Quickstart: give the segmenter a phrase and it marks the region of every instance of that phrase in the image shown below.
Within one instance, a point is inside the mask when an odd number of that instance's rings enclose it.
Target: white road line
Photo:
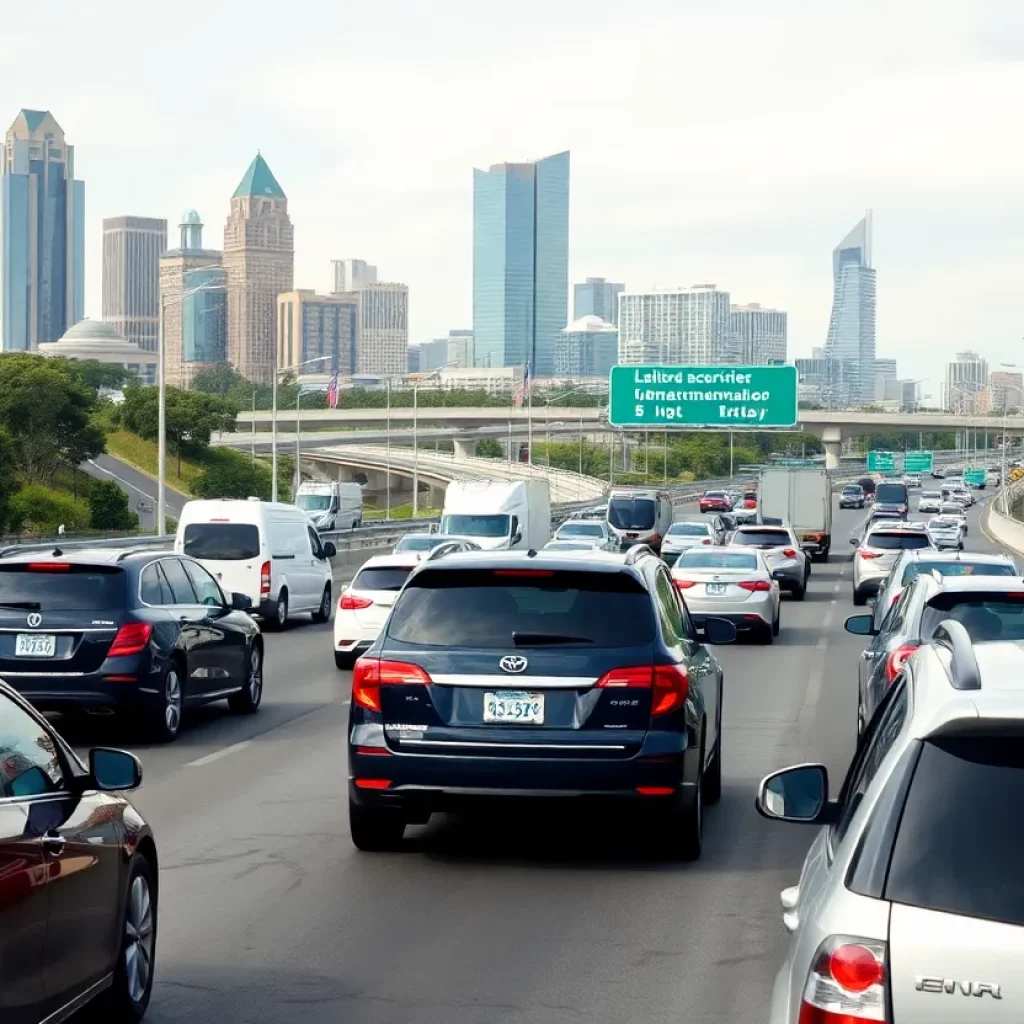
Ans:
[[[828,638],[823,636],[818,639],[816,646],[816,650],[825,650],[828,645]]]
[[[253,740],[245,740],[226,747],[199,758],[187,763],[184,767],[201,767],[215,762],[242,750],[248,747],[252,744]]]
[[[813,669],[810,674],[808,684],[805,694],[804,701],[799,712],[798,723],[801,730],[809,726],[815,715],[822,691],[824,674],[822,669]]]
[[[830,607],[825,614],[822,625],[826,629],[830,628],[832,624],[834,616],[833,613],[833,609]],[[821,641],[826,639],[823,637],[819,639],[819,646],[821,646]]]
[[[149,494],[106,468],[98,464],[93,460],[89,459],[89,464],[99,471],[109,476],[126,487],[142,496],[151,500],[155,500],[153,495]]]

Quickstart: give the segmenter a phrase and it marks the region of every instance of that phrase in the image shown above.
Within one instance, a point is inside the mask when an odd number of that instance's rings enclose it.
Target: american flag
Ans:
[[[326,394],[328,407],[335,410],[338,406],[339,392],[338,374],[335,372],[327,388]]]
[[[514,403],[516,407],[521,407],[527,400],[529,396],[531,387],[530,374],[530,367],[528,363],[524,368],[523,377],[521,382],[517,387],[514,393]]]

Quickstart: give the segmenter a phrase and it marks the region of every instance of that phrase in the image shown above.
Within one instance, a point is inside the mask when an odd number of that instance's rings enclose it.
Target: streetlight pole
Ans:
[[[278,378],[280,374],[300,369],[305,366],[316,364],[332,358],[329,354],[300,362],[290,367],[278,368],[275,361],[272,377],[272,474],[271,501],[278,502],[278,483]],[[297,399],[296,426],[297,436],[300,431]],[[298,382],[297,374],[297,385],[301,395],[301,386]]]
[[[419,506],[418,495],[419,491],[418,458],[418,391],[421,386],[434,378],[439,376],[442,371],[456,365],[455,360],[437,368],[429,374],[413,384],[414,411],[413,423],[413,518],[418,515]]]
[[[386,520],[390,520],[391,489],[390,472],[391,451],[390,430],[391,392],[391,380],[389,376],[386,382],[386,401],[387,405],[386,414]]]

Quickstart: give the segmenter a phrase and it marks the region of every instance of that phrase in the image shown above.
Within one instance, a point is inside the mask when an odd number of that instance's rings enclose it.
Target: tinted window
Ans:
[[[902,581],[904,585],[922,573],[937,571],[944,576],[1012,576],[1016,575],[1014,567],[1006,564],[989,563],[979,564],[974,564],[961,561],[953,562],[942,562],[918,561],[907,565],[903,572]]]
[[[198,604],[196,596],[181,563],[178,559],[164,559],[160,564],[162,570],[171,589],[173,602],[177,604]]]
[[[324,559],[326,556],[320,540],[315,530],[311,528],[307,528],[310,543],[310,547],[314,557],[318,559]]]
[[[667,536],[695,536],[706,537],[708,534],[708,529],[706,525],[701,523],[676,523],[671,526],[667,532]]]
[[[691,550],[681,554],[675,565],[684,568],[712,568],[752,570],[758,568],[757,557],[749,553],[737,553]]]
[[[757,491],[748,491],[743,493],[744,500],[757,500]]]
[[[1024,746],[1019,736],[937,740],[925,743],[913,778],[895,842],[884,896],[888,900],[943,912],[1024,925],[1024,887],[1021,883],[1021,851],[1024,847]]]
[[[428,550],[435,546],[438,542],[438,536],[430,534],[409,534],[402,537],[396,545],[395,551],[421,551]]]
[[[446,516],[443,521],[444,530],[448,534],[461,535],[473,537],[502,538],[510,535],[512,527],[509,515],[477,515],[461,514]]]
[[[150,605],[164,605],[174,603],[169,588],[157,563],[153,563],[143,570],[140,580],[140,594],[142,601]]]
[[[514,633],[523,636],[522,646],[533,635],[578,638],[579,642],[605,647],[648,646],[655,638],[651,597],[633,576],[623,573],[587,573],[570,571],[538,570],[530,576],[505,575],[525,570],[426,571],[413,578],[392,612],[387,635],[402,642],[428,645],[510,649],[515,645]]]
[[[642,498],[615,498],[609,503],[608,521],[614,528],[629,530],[644,530],[649,529],[654,525],[656,516],[656,502],[650,499]]]
[[[58,571],[31,571],[25,566],[8,565],[0,567],[0,605],[29,610],[50,611],[121,608],[126,603],[126,578],[122,569],[111,567],[80,566],[66,563],[51,563],[68,566]]]
[[[184,553],[194,558],[214,560],[240,560],[258,557],[260,552],[259,532],[257,526],[249,524],[196,523],[185,526],[183,544]]]
[[[1010,640],[1024,640],[1024,592],[1018,597],[1012,596],[946,593],[933,598],[923,611],[920,632],[921,637],[930,638],[934,630],[944,619],[951,618],[962,623],[973,641]]]
[[[865,542],[867,546],[879,550],[911,550],[931,547],[930,541],[925,532],[916,533],[894,533],[874,532],[869,535]]]
[[[908,492],[905,484],[885,483],[880,483],[875,490],[875,498],[878,503],[904,504],[908,504]]]
[[[0,797],[25,797],[60,791],[66,787],[54,739],[44,727],[7,697],[0,694]]]
[[[412,571],[410,567],[370,567],[362,570],[356,577],[352,585],[352,590],[375,591],[400,591]]]
[[[225,604],[224,596],[218,584],[208,572],[196,563],[183,562],[187,574],[192,583],[196,594],[200,603],[209,606],[221,606]]]
[[[657,596],[664,640],[670,646],[674,647],[680,645],[686,637],[686,630],[675,589],[666,573],[660,571],[657,575]]]
[[[573,523],[566,524],[559,528],[558,533],[559,537],[584,536],[599,538],[604,537],[603,528],[600,524],[590,523]]]
[[[787,531],[775,530],[739,530],[735,535],[735,543],[754,546],[783,546],[791,543],[791,539]]]

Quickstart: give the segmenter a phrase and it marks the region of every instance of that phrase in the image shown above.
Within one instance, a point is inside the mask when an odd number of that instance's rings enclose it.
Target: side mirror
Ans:
[[[118,791],[133,790],[139,787],[142,781],[142,764],[136,756],[126,751],[109,748],[93,748],[89,754],[89,764],[90,772],[89,787],[101,791]]]
[[[334,558],[337,554],[337,549],[334,543],[329,541],[327,541],[322,544],[325,557],[328,558]]]
[[[230,607],[234,610],[248,610],[252,605],[251,599],[248,595],[236,592],[231,593]]]
[[[522,531],[517,530],[515,534],[513,535],[512,540],[513,544],[519,543],[522,539]]]
[[[737,634],[736,627],[727,620],[715,617],[708,617],[704,623],[704,631],[706,642],[713,645],[729,644],[735,641]]]
[[[847,632],[854,635],[865,636],[872,636],[877,634],[873,624],[873,616],[868,614],[857,614],[846,619],[844,627]]]
[[[828,801],[829,786],[827,768],[822,764],[802,764],[776,772],[765,777],[759,785],[755,802],[756,809],[762,816],[772,820],[812,824],[833,824],[838,818],[839,805]]]
[[[850,545],[854,546],[858,546],[859,542],[857,538],[850,538],[848,542]]]

